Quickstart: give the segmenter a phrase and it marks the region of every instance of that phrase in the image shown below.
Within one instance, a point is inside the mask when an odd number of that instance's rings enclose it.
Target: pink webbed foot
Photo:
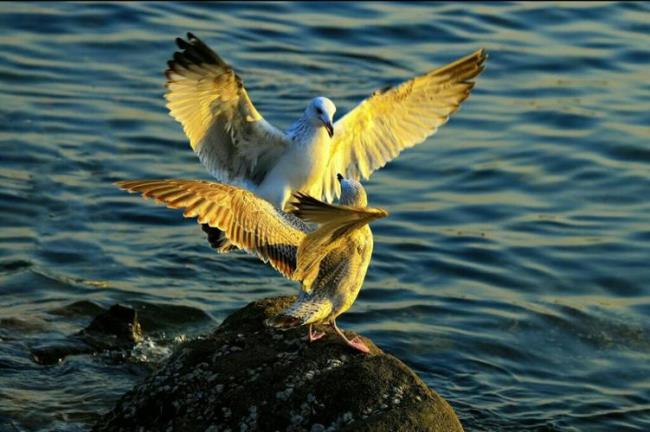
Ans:
[[[338,327],[335,321],[332,321],[332,324],[335,330],[341,338],[345,341],[347,345],[361,352],[365,353],[369,353],[370,351],[363,341],[357,336],[353,340],[349,340],[345,335]]]
[[[308,338],[309,342],[313,342],[318,340],[325,336],[325,333],[318,332],[314,332],[312,331],[312,327],[310,324],[308,334]]]
[[[364,353],[369,353],[370,351],[368,347],[366,345],[359,337],[355,337],[354,339],[350,341],[346,341],[349,346],[355,349]]]

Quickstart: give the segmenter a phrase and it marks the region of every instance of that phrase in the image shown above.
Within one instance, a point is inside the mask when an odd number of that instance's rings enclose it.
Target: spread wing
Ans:
[[[167,92],[165,96],[171,115],[181,123],[193,149],[211,174],[222,182],[259,184],[290,141],[283,133],[265,121],[253,105],[239,76],[210,48],[189,32],[186,41],[178,37],[176,41],[181,51],[175,53],[165,72]]]
[[[256,254],[289,279],[294,279],[298,248],[305,236],[305,225],[294,221],[294,217],[274,208],[270,203],[245,190],[230,185],[210,182],[189,180],[135,180],[116,182],[118,186],[130,192],[139,192],[146,198],[151,198],[172,208],[184,209],[184,217],[196,217],[199,223],[224,231],[228,239],[237,247]]]
[[[306,235],[297,252],[297,263],[294,275],[295,279],[302,281],[304,291],[310,292],[319,275],[321,264],[325,258],[338,249],[344,250],[349,254],[353,244],[346,244],[346,235],[368,224],[375,219],[386,217],[388,213],[383,209],[371,208],[362,208],[328,204],[307,195],[298,193],[294,194],[296,201],[289,203],[293,208],[292,213],[301,219],[310,222],[318,223],[319,227],[314,231]]]
[[[468,96],[474,85],[473,79],[483,70],[486,57],[484,50],[480,50],[445,66],[405,82],[395,87],[377,91],[336,122],[334,126],[334,137],[328,169],[322,179],[322,184],[315,185],[309,194],[319,196],[319,190],[325,199],[330,201],[341,192],[335,175],[340,172],[344,177],[358,179],[362,176],[365,180],[375,171],[393,159],[403,150],[422,142],[444,124]]]

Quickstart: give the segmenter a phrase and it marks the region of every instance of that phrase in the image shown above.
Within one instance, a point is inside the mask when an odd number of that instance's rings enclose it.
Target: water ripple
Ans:
[[[387,208],[392,216],[375,224],[375,252],[366,283],[353,309],[341,318],[342,325],[363,333],[408,363],[453,405],[467,431],[650,430],[650,342],[647,318],[650,313],[648,162],[650,7],[645,3],[491,3],[487,4],[355,3],[90,3],[1,3],[0,9],[0,130],[0,398],[0,429],[81,431],[146,373],[147,358],[159,356],[175,337],[161,333],[196,334],[209,324],[191,322],[151,335],[127,366],[111,363],[111,359],[79,356],[48,368],[33,364],[28,355],[30,345],[74,333],[90,318],[49,312],[78,301],[96,304],[171,305],[221,318],[254,298],[295,292],[295,286],[241,253],[222,258],[212,253],[199,227],[176,212],[125,195],[111,184],[118,179],[146,177],[210,178],[189,149],[181,128],[165,110],[162,70],[175,47],[173,39],[191,30],[204,39],[238,70],[259,110],[273,123],[286,128],[311,97],[324,93],[334,99],[341,117],[375,89],[398,83],[484,46],[491,57],[470,98],[438,133],[421,145],[408,150],[366,182],[371,204]]]

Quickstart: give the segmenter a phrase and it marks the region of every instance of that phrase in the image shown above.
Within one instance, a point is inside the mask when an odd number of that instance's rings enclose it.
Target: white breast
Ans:
[[[260,185],[256,193],[269,201],[279,208],[283,208],[293,192],[309,190],[314,183],[321,182],[329,159],[331,139],[323,127],[306,129],[294,139],[293,144],[278,161]]]

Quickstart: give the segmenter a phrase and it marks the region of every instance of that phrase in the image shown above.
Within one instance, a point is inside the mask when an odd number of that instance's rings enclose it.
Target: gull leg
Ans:
[[[368,347],[365,344],[359,337],[355,337],[353,340],[349,340],[344,334],[337,326],[334,319],[332,320],[332,324],[335,330],[341,338],[343,338],[347,345],[364,353],[369,353],[370,351]]]
[[[312,324],[309,324],[308,336],[309,342],[313,342],[325,336],[325,333],[316,332],[312,332]]]

